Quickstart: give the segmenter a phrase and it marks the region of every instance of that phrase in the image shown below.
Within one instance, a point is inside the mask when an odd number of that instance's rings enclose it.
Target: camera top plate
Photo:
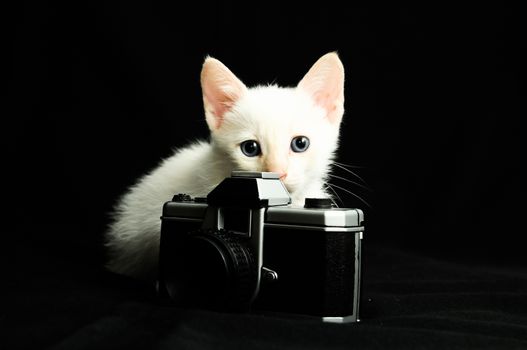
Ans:
[[[260,172],[240,171],[232,171],[231,173],[231,177],[241,178],[239,177],[248,178],[253,178],[272,179],[278,179],[280,178],[280,174],[273,172]]]
[[[362,231],[364,228],[364,214],[362,210],[354,208],[342,208],[320,209],[316,209],[285,206],[287,207],[273,207],[268,209],[266,213],[266,225],[271,226],[280,226],[286,227],[288,224],[293,226],[300,225],[307,229],[323,229],[341,231]]]

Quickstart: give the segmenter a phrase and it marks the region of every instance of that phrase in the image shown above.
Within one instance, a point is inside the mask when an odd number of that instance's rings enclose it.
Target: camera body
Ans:
[[[307,199],[305,208],[291,207],[289,194],[276,173],[234,172],[204,198],[192,198],[180,193],[164,205],[162,217],[159,262],[158,293],[160,297],[178,305],[225,311],[255,311],[289,313],[317,316],[326,322],[359,322],[361,267],[361,246],[364,229],[364,215],[360,209],[334,208],[329,199]]]

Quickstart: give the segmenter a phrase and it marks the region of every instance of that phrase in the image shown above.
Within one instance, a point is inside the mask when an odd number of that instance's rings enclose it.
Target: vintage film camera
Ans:
[[[288,313],[317,316],[326,322],[359,322],[361,267],[361,246],[364,228],[364,216],[360,209],[334,208],[329,199],[306,199],[305,208],[292,207],[288,192],[276,173],[234,172],[204,198],[192,198],[180,193],[163,206],[160,246],[158,292],[160,297],[177,305],[224,311],[254,311]]]

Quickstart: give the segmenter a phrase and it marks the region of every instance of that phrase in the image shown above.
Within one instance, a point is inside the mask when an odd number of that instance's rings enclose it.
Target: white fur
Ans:
[[[144,279],[154,279],[156,275],[160,232],[160,217],[163,203],[170,200],[175,193],[186,193],[192,196],[204,196],[234,170],[261,171],[282,171],[288,173],[283,181],[290,192],[294,205],[303,205],[305,197],[327,196],[324,185],[338,143],[339,125],[343,110],[341,105],[337,106],[338,121],[328,120],[327,100],[322,104],[317,104],[312,92],[299,86],[295,88],[284,88],[276,86],[263,86],[247,89],[240,81],[235,82],[238,94],[234,96],[228,82],[222,81],[222,88],[229,91],[228,109],[217,100],[211,108],[212,102],[204,99],[207,118],[211,132],[211,142],[198,142],[177,151],[151,172],[143,177],[124,195],[115,209],[113,222],[106,235],[106,245],[112,257],[106,267],[115,272]],[[258,140],[262,150],[262,156],[249,158],[240,151],[240,143],[246,140]],[[296,136],[307,136],[310,140],[310,147],[305,153],[295,153],[290,150],[291,139]],[[214,64],[216,70],[228,69],[216,60],[205,64]],[[336,54],[330,53],[319,60],[337,58]],[[221,106],[222,113],[214,113],[213,106]],[[221,92],[213,91],[212,98],[221,98]],[[206,82],[207,77],[202,77],[202,87]]]

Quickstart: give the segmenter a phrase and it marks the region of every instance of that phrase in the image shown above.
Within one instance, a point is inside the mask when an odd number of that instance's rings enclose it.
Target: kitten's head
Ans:
[[[231,158],[236,170],[277,172],[293,197],[302,200],[307,195],[318,194],[309,192],[320,192],[338,143],[339,128],[344,110],[344,71],[343,66],[336,53],[329,53],[320,57],[295,88],[284,88],[273,85],[248,88],[225,66],[219,61],[208,56],[204,63],[201,75],[201,80],[206,119],[211,132],[212,143]]]

